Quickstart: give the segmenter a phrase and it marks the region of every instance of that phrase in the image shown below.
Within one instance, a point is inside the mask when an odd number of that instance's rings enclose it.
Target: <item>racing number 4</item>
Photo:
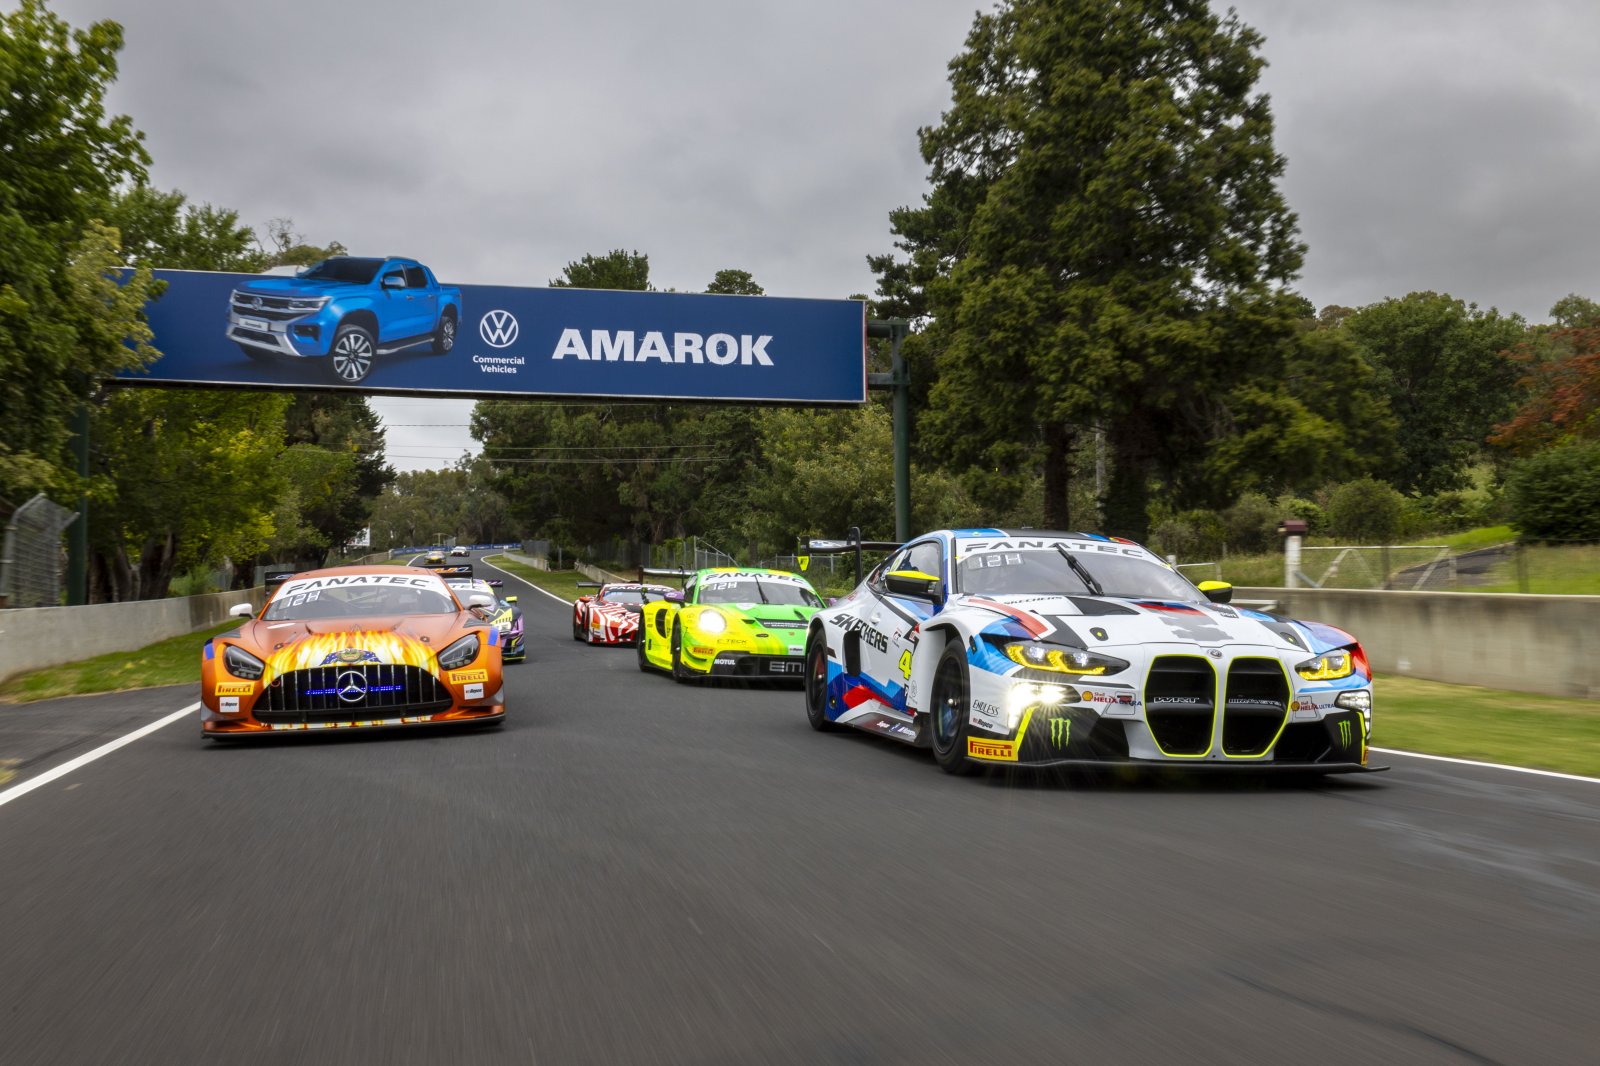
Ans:
[[[903,651],[898,662],[898,666],[905,679],[909,680],[912,672],[912,658],[910,649]]]

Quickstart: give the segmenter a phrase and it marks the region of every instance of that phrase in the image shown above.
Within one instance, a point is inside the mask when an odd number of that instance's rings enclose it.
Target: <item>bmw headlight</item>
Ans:
[[[702,632],[713,635],[719,634],[725,631],[727,627],[726,617],[720,612],[713,609],[709,609],[699,614],[696,625]]]
[[[1078,676],[1098,676],[1117,673],[1129,667],[1127,662],[1110,656],[1094,653],[1082,648],[1073,648],[1028,641],[1005,643],[1004,652],[1011,660],[1026,667]]]
[[[262,660],[239,647],[231,644],[226,646],[224,654],[224,663],[228,671],[234,676],[251,681],[258,680],[263,674],[265,665]]]
[[[455,669],[465,666],[474,660],[478,654],[480,646],[479,637],[475,634],[470,634],[454,642],[438,655],[439,666],[446,669]]]
[[[512,623],[508,620],[496,622],[497,630],[502,634],[509,633],[512,627]]]
[[[1310,681],[1334,680],[1349,676],[1354,670],[1355,660],[1349,648],[1329,651],[1296,665],[1296,672],[1304,679]]]

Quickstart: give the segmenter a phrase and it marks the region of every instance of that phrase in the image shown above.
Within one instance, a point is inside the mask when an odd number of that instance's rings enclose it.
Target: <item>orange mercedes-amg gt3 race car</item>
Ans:
[[[360,565],[302,572],[281,584],[257,618],[247,604],[233,609],[247,620],[239,630],[207,641],[203,650],[201,678],[202,733],[213,738],[280,731],[474,722],[495,723],[505,718],[501,640],[498,628],[468,608],[489,605],[493,598],[468,592],[463,604],[439,576],[421,568]]]

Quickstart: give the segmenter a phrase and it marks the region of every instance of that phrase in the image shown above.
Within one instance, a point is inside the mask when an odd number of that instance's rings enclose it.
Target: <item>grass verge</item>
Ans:
[[[1377,678],[1373,744],[1379,746],[1600,777],[1600,701],[1526,694],[1388,675]]]
[[[0,700],[11,702],[29,702],[73,695],[81,695],[187,683],[199,684],[201,648],[210,637],[237,629],[240,623],[235,620],[208,629],[168,639],[134,651],[108,653],[73,663],[55,666],[15,676],[0,686]]]
[[[570,602],[580,595],[592,593],[595,589],[578,587],[578,582],[587,582],[591,580],[575,570],[544,571],[516,562],[503,555],[486,556],[483,561],[564,599]],[[479,573],[474,576],[484,577],[491,576],[485,573]]]

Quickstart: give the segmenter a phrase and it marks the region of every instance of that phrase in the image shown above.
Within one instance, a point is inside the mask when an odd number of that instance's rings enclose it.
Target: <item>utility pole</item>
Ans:
[[[893,461],[895,485],[895,537],[903,543],[911,538],[911,518],[909,472],[909,395],[910,375],[902,354],[902,342],[909,333],[909,322],[904,319],[873,320],[867,322],[868,338],[887,338],[891,340],[891,371],[887,374],[868,374],[868,387],[892,390],[893,434]]]

